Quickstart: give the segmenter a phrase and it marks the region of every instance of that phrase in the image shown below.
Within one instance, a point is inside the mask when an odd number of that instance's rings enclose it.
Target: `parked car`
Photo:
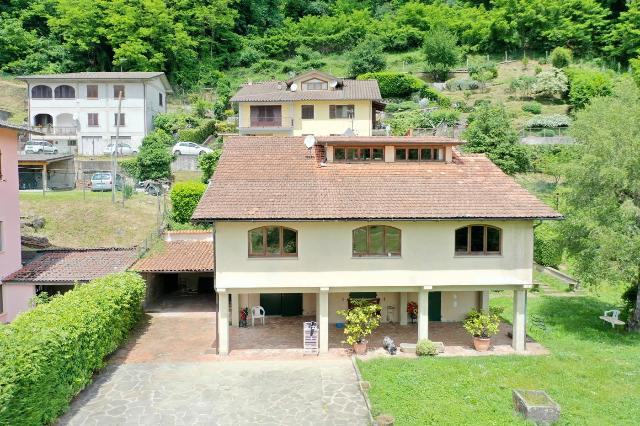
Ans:
[[[31,140],[26,143],[24,150],[26,154],[33,153],[57,154],[58,150],[52,143],[44,140]]]
[[[92,192],[101,191],[111,191],[113,186],[112,172],[97,172],[92,175],[89,185]],[[116,190],[121,190],[123,185],[122,179],[121,175],[116,174]]]
[[[118,143],[118,152],[117,150],[118,155],[137,155],[137,150],[132,148],[129,144],[123,143]],[[104,148],[103,153],[105,155],[113,155],[115,148],[115,144],[111,143]]]
[[[173,155],[200,155],[211,152],[213,151],[210,148],[202,146],[192,142],[179,142],[173,146],[172,151]]]
[[[137,184],[135,190],[137,192],[142,192],[149,195],[155,196],[159,196],[159,195],[168,193],[170,188],[170,184],[163,182],[159,182],[148,180],[142,181]]]

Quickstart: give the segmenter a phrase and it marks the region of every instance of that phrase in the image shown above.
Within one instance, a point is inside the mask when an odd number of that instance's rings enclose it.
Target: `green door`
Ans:
[[[266,315],[282,315],[282,295],[279,293],[260,293],[260,304],[264,309]]]
[[[282,316],[297,316],[302,315],[302,293],[282,293]]]
[[[429,300],[428,313],[429,321],[441,321],[441,292],[429,292]]]

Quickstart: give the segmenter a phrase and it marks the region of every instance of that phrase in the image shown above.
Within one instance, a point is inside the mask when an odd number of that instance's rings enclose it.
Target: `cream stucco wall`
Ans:
[[[371,136],[372,130],[372,103],[368,100],[359,100],[357,101],[308,101],[261,103],[253,103],[243,102],[239,103],[239,125],[241,133],[260,134],[287,135],[299,136],[310,134],[318,136],[326,136],[334,134],[343,134],[348,128],[352,128],[357,136]],[[283,123],[289,123],[288,119],[293,121],[293,130],[285,132],[273,132],[271,127],[268,133],[254,129],[246,130],[250,128],[250,105],[280,105]],[[354,105],[355,110],[353,119],[329,119],[329,105]],[[301,119],[302,105],[314,105],[314,119]]]
[[[419,286],[433,286],[433,292],[440,286],[489,286],[530,285],[532,281],[532,256],[533,246],[532,221],[480,221],[502,228],[502,254],[491,256],[454,256],[454,234],[456,228],[478,221],[384,222],[285,222],[279,224],[298,230],[298,256],[289,258],[249,258],[247,251],[247,233],[249,229],[273,223],[249,222],[216,222],[216,284],[218,288],[234,289],[297,288],[314,292],[320,287],[329,287],[333,293],[342,287],[350,289],[377,287],[394,288],[398,291],[418,291]],[[352,229],[372,223],[386,224],[400,228],[402,232],[402,255],[398,257],[352,257]]]

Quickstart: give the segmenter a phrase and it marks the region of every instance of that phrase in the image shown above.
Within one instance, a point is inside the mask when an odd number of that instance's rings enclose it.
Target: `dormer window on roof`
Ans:
[[[304,82],[303,85],[304,90],[328,90],[328,83],[329,82],[318,79],[312,79]]]
[[[334,147],[333,161],[384,161],[384,146],[377,146],[375,147]]]

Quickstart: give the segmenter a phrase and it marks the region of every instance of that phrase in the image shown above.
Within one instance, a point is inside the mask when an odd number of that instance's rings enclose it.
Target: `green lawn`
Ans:
[[[584,425],[626,425],[637,424],[640,413],[640,336],[613,330],[597,318],[604,310],[616,305],[616,297],[609,292],[605,295],[568,297],[530,296],[528,306],[529,318],[536,316],[544,322],[545,330],[529,325],[528,333],[553,352],[548,356],[497,356],[491,357],[403,359],[385,357],[358,363],[364,378],[372,383],[370,397],[375,414],[389,413],[395,416],[397,425],[492,425],[525,424],[523,420],[513,414],[511,392],[513,388],[546,390],[562,407],[561,424]],[[510,318],[511,294],[505,293],[492,299],[492,304],[506,307],[504,317]]]

